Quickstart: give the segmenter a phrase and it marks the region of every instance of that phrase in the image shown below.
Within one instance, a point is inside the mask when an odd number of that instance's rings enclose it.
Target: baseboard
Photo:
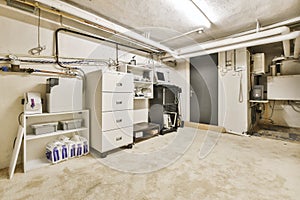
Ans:
[[[213,125],[198,123],[193,122],[189,122],[185,121],[184,125],[188,127],[197,128],[197,129],[206,130],[210,130],[218,132],[225,133],[226,131],[224,127],[217,126]]]

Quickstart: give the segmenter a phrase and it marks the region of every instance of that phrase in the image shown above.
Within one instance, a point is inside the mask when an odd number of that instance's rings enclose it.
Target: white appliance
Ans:
[[[82,80],[77,78],[63,78],[59,77],[61,78],[51,78],[47,79],[47,90],[46,94],[47,106],[47,110],[49,113],[58,112],[74,111],[78,110],[82,110],[82,99],[83,97]]]
[[[155,74],[154,79],[155,77],[155,82],[163,84],[168,84],[170,82],[169,77],[169,71],[167,69],[161,68],[156,68]]]
[[[218,125],[224,127],[226,131],[231,133],[242,134],[247,132],[248,130],[250,119],[250,115],[248,102],[249,98],[249,71],[250,59],[247,52],[246,48],[241,49],[236,49],[236,61],[235,63],[236,67],[231,66],[227,69],[225,56],[225,52],[220,52],[219,55],[218,88]],[[242,71],[238,70],[233,70],[236,68],[243,69]]]
[[[27,114],[41,114],[42,112],[42,104],[41,95],[40,93],[32,92],[28,92],[24,94],[24,100],[25,98],[24,107],[24,113]]]

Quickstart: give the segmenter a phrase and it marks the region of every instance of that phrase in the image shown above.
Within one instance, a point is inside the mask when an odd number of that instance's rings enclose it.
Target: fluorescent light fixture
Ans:
[[[208,6],[206,2],[203,0],[191,0],[194,4],[194,5],[198,7],[199,11],[202,12],[202,13],[207,19],[210,23],[212,23],[216,22],[220,20],[220,16],[216,15],[216,14],[212,8]]]
[[[197,5],[191,0],[169,0],[169,5],[173,5],[173,6],[178,13],[180,13],[180,15],[186,17],[190,22],[196,26],[202,26],[208,28],[211,26],[211,23],[203,13],[198,5]]]

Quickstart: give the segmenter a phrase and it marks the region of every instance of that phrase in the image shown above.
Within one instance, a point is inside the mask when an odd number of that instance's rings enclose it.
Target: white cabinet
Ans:
[[[127,65],[121,67],[121,71],[129,73],[133,75],[134,93],[135,99],[149,99],[153,98],[153,83],[154,79],[153,74],[154,76],[153,70],[153,66],[151,65],[131,65],[127,64]]]
[[[108,151],[124,146],[132,145],[133,141],[133,100],[134,94],[133,75],[128,73],[120,72],[108,72],[97,71],[86,74],[86,78],[87,87],[86,94],[86,104],[90,111],[91,134],[90,135],[91,147],[101,153],[104,157]]]
[[[82,110],[80,111],[68,112],[52,113],[48,113],[28,115],[25,114],[23,118],[24,128],[24,135],[23,154],[24,152],[23,158],[23,162],[24,172],[28,171],[32,169],[41,167],[51,164],[47,160],[45,155],[47,143],[51,142],[57,139],[58,136],[63,135],[70,137],[75,134],[79,135],[85,138],[89,141],[89,110]],[[48,133],[43,134],[35,135],[31,125],[40,124],[51,123],[61,121],[70,120],[74,119],[82,119],[82,125],[73,129],[69,130],[61,130],[59,128],[55,131]]]

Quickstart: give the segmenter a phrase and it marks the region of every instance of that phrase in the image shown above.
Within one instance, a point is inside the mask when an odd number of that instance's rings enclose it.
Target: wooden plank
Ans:
[[[22,141],[24,134],[24,129],[20,124],[19,126],[17,136],[14,147],[12,156],[9,168],[9,179],[13,179],[12,178],[14,174],[15,169],[17,162],[18,157],[20,150],[20,146],[21,148]]]
[[[223,133],[226,133],[226,131],[224,127],[217,126],[213,125],[204,124],[192,122],[185,122],[185,124],[184,122],[185,126],[199,129],[204,130],[210,130]]]

